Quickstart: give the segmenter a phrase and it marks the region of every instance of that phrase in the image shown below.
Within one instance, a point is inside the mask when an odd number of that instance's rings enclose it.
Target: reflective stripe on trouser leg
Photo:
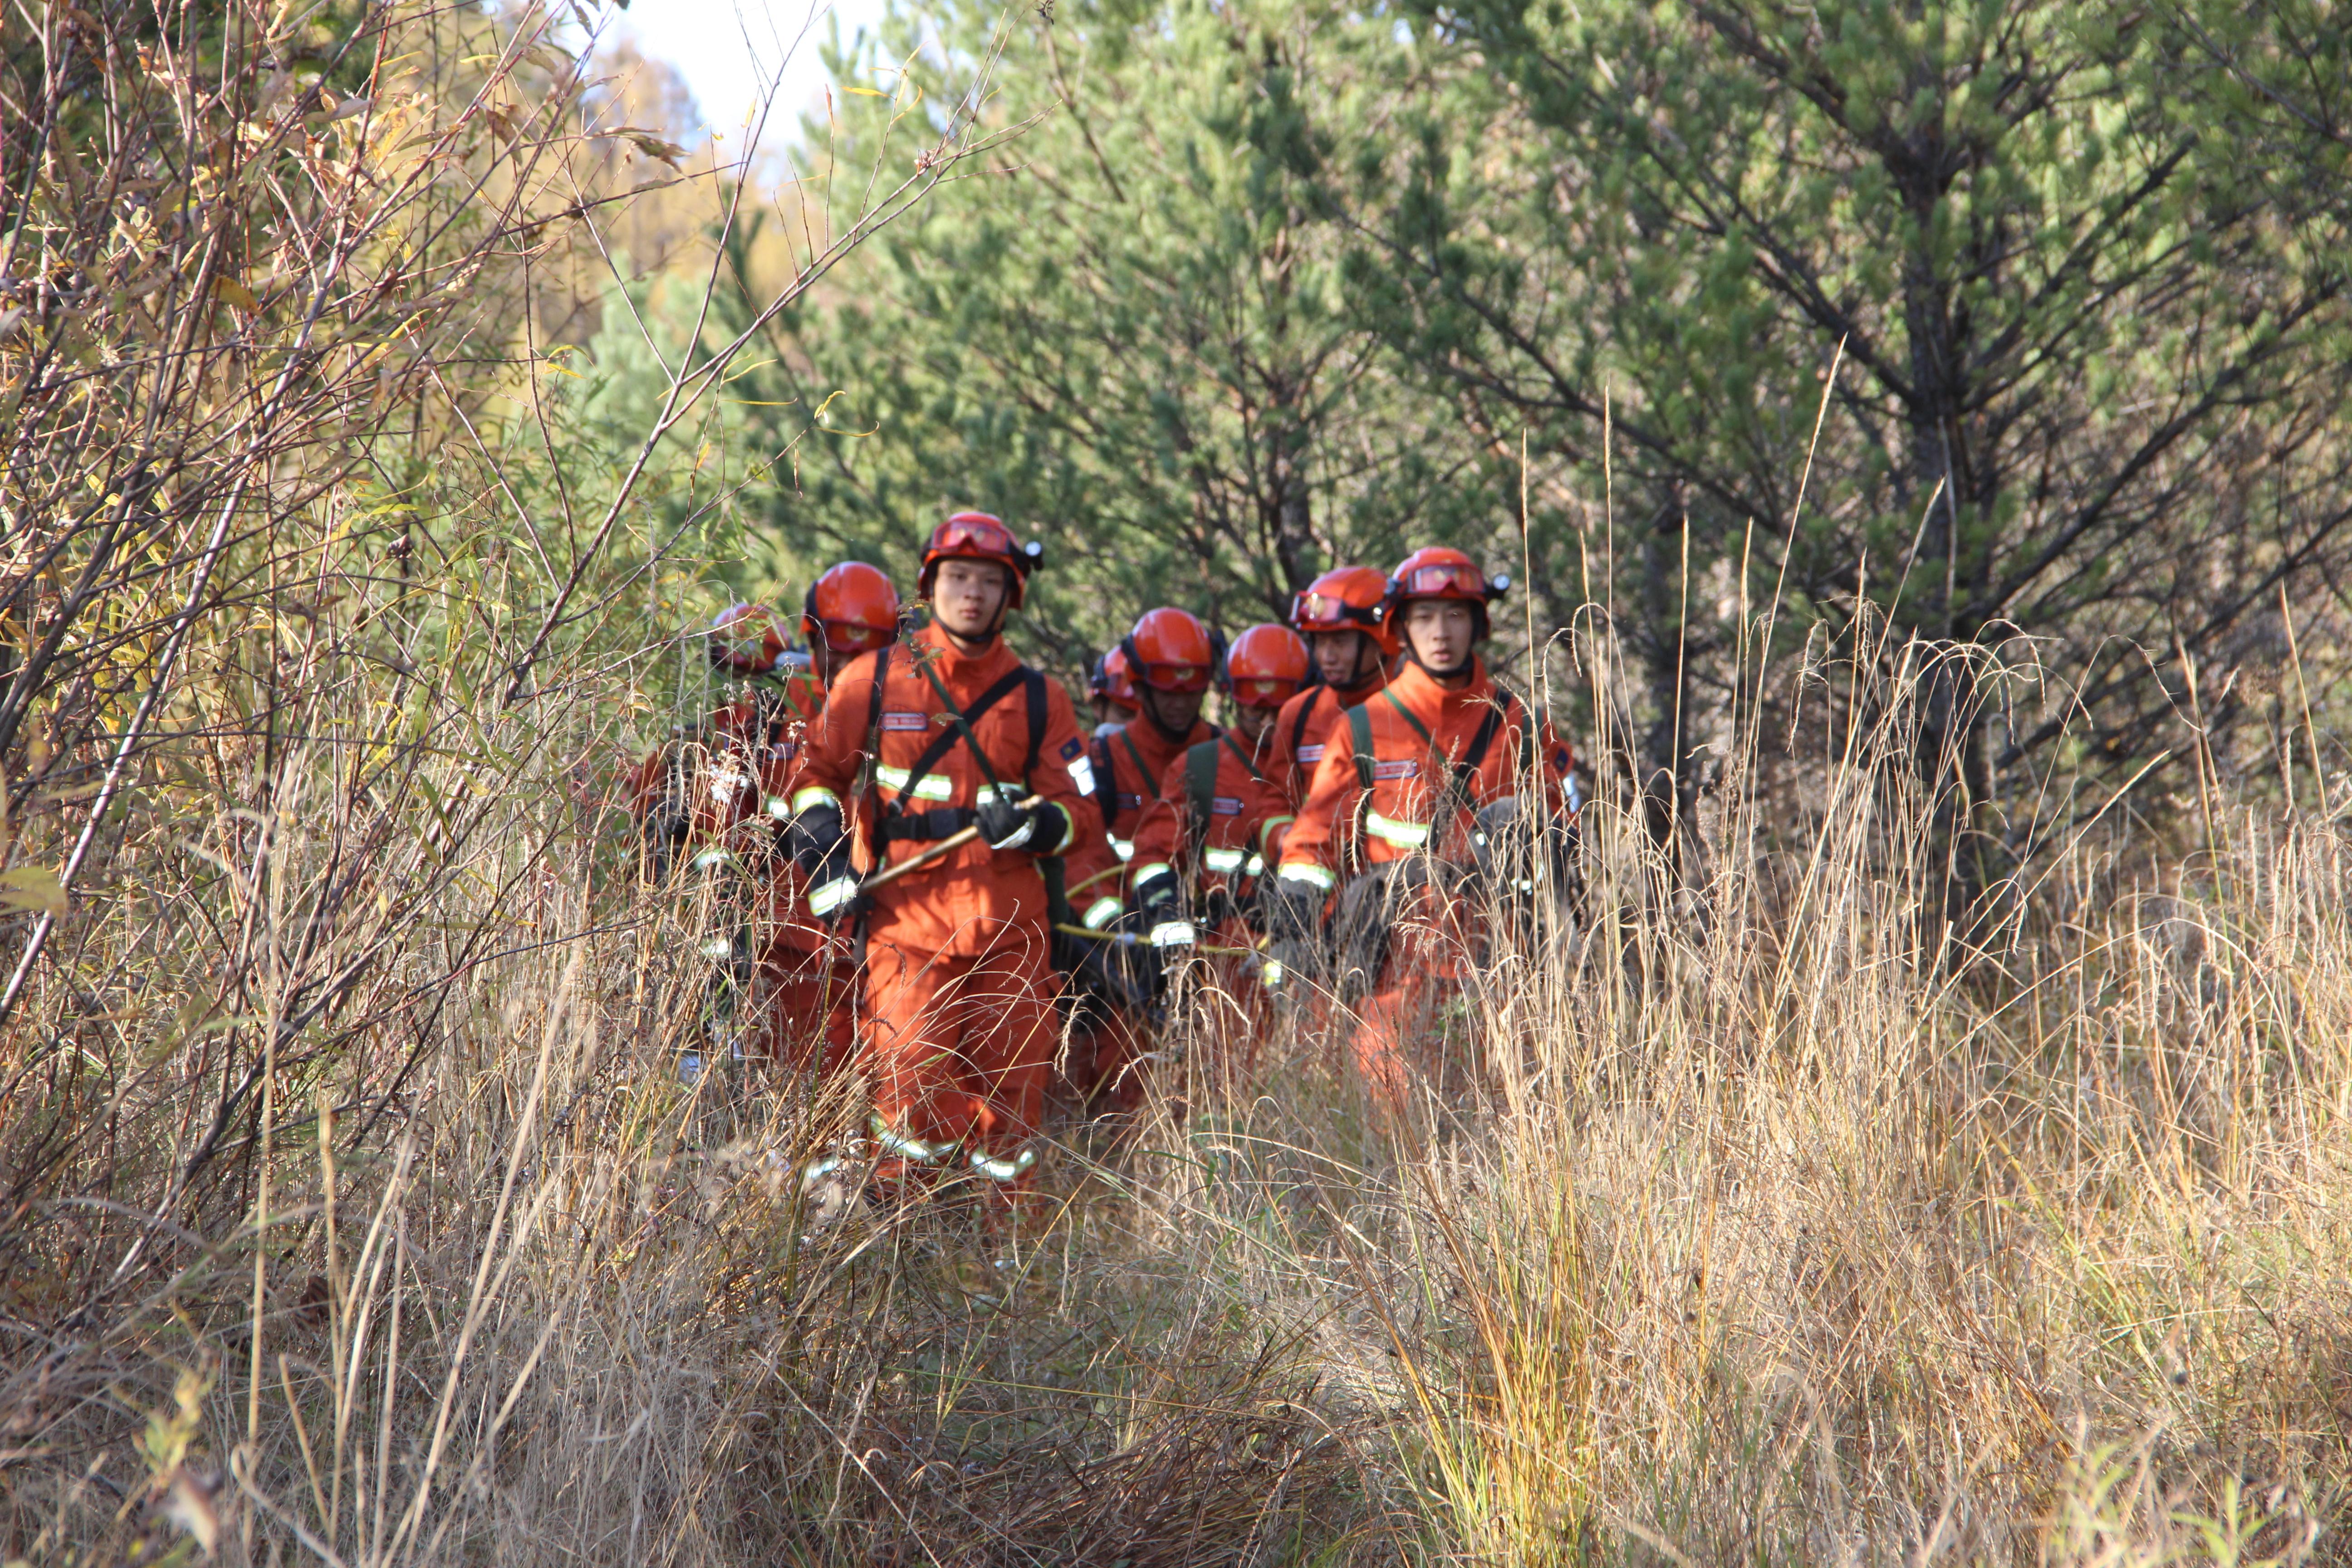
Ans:
[[[868,940],[861,1051],[871,1080],[879,1124],[935,1152],[962,1145],[986,1153],[1015,1147],[1035,1134],[1057,1032],[1051,1005],[1055,984],[1043,935],[1003,933],[992,952],[972,956],[940,954],[903,948],[884,939]]]

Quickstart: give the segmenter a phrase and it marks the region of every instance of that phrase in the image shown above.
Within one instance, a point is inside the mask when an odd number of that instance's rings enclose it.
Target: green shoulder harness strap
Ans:
[[[1188,806],[1187,840],[1192,860],[1197,864],[1205,844],[1213,807],[1221,739],[1197,743],[1189,749],[1186,756],[1185,794]]]
[[[1152,776],[1131,736],[1123,725],[1118,733],[1135,768],[1139,781],[1139,798],[1158,800],[1158,780]]]
[[[1524,712],[1524,704],[1507,689],[1496,685],[1494,699],[1462,757],[1446,769],[1446,781],[1437,799],[1432,818],[1433,829],[1457,811],[1473,811],[1470,785],[1507,716],[1514,709]],[[1368,793],[1372,786],[1373,764],[1369,712],[1365,707],[1349,711],[1359,782]],[[1445,769],[1445,763],[1428,728],[1388,689],[1381,694],[1423,741],[1433,762]],[[1532,726],[1524,722],[1519,725],[1520,761],[1523,770],[1534,766]]]
[[[871,864],[880,865],[885,847],[881,836],[881,809],[866,810],[868,805],[877,795],[884,695],[891,658],[897,644],[887,642],[877,654],[873,677],[865,752],[854,787],[853,809],[856,819],[850,826],[853,833],[864,828],[873,835],[866,846]]]

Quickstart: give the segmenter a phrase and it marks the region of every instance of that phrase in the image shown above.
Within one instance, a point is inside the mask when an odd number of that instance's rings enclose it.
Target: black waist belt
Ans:
[[[886,816],[881,825],[884,842],[943,840],[977,821],[977,812],[968,807],[934,808],[919,813]]]

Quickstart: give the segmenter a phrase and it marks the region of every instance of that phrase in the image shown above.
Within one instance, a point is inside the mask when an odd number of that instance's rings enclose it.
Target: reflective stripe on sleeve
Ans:
[[[1426,844],[1431,831],[1430,825],[1388,818],[1376,812],[1368,812],[1365,820],[1366,831],[1388,842],[1405,847],[1418,847]]]
[[[855,897],[857,890],[857,879],[845,875],[810,889],[807,895],[808,906],[812,912],[821,917],[830,914]]]
[[[1150,933],[1150,942],[1155,948],[1192,945],[1196,940],[1195,928],[1192,922],[1185,921],[1170,921],[1156,925]]]
[[[1230,875],[1243,868],[1248,858],[1247,855],[1241,849],[1212,847],[1206,850],[1204,858],[1209,869],[1222,874]]]
[[[1109,841],[1112,848],[1122,862],[1131,861],[1135,851],[1132,842],[1113,837]]]
[[[796,816],[817,805],[829,804],[838,808],[841,804],[840,796],[828,788],[812,784],[795,792],[790,799],[790,814]]]
[[[1328,894],[1336,886],[1336,879],[1332,873],[1320,866],[1310,862],[1286,862],[1280,868],[1279,877],[1280,880],[1303,883]]]
[[[764,803],[767,815],[775,820],[782,821],[793,815],[792,804],[785,796],[767,795]]]
[[[1082,917],[1082,923],[1091,930],[1100,930],[1118,916],[1122,907],[1120,900],[1115,897],[1103,897],[1089,907]]]
[[[1166,862],[1153,862],[1136,868],[1132,872],[1131,884],[1139,893],[1148,884],[1160,877],[1172,874],[1172,867]]]

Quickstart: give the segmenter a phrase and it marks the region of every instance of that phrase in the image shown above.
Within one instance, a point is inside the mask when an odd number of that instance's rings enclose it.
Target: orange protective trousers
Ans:
[[[1058,1029],[1053,1001],[1057,984],[1043,943],[1009,931],[1000,944],[978,955],[946,955],[907,949],[885,941],[869,941],[863,989],[865,1058],[877,1114],[887,1127],[932,1144],[961,1143],[1001,1157],[1013,1152],[1037,1131]]]
[[[1461,942],[1448,935],[1423,929],[1399,931],[1374,987],[1358,1005],[1350,1051],[1358,1069],[1379,1098],[1401,1105],[1407,1087],[1409,1056],[1440,1005],[1461,981]]]
[[[841,1070],[851,1056],[858,979],[855,965],[825,948],[809,950],[781,941],[771,945],[761,967],[765,1055],[797,1071],[815,1071],[828,1079]]]

